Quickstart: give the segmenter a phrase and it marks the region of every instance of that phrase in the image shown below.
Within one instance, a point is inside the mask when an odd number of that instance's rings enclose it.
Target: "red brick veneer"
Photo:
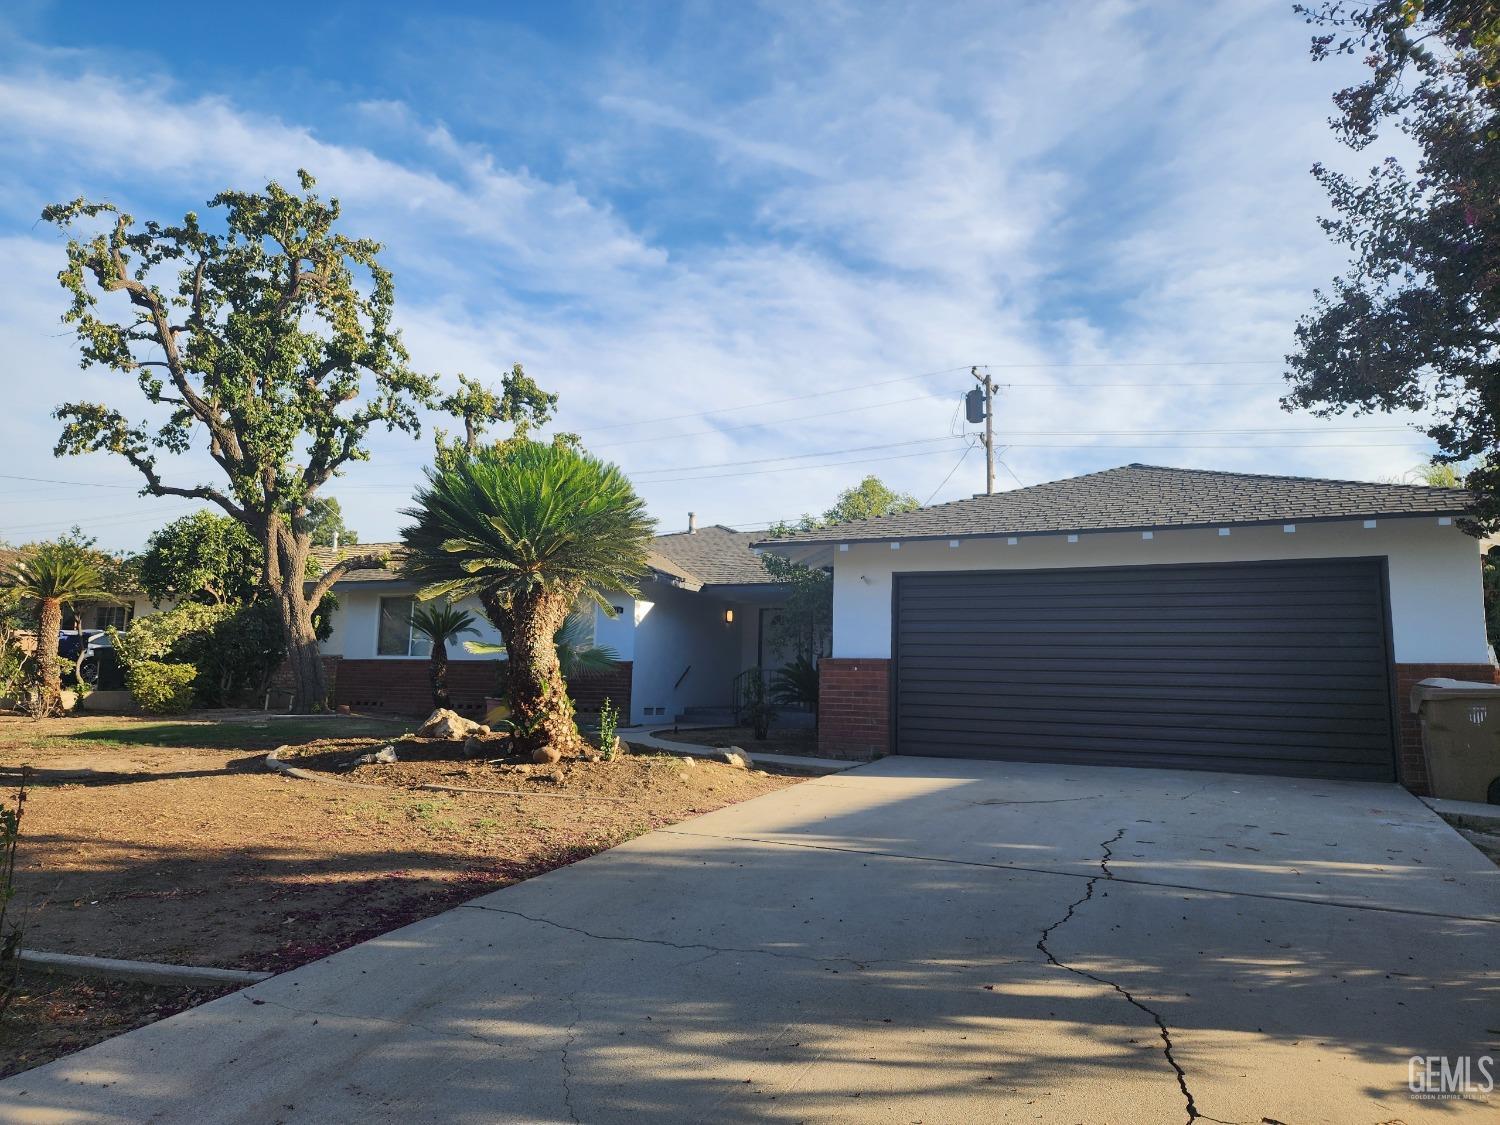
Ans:
[[[819,751],[828,757],[863,758],[890,752],[890,661],[886,659],[823,658],[819,663]]]
[[[432,710],[427,659],[345,659],[334,656],[324,658],[325,673],[334,705],[347,705],[354,711],[424,716]],[[478,718],[483,712],[483,698],[497,694],[499,660],[462,660],[449,662],[447,680],[455,711]],[[619,662],[607,673],[573,679],[568,688],[580,716],[595,715],[606,696],[628,717],[631,699],[632,663]],[[273,685],[289,691],[291,685],[289,669],[284,664],[273,677]]]
[[[1423,755],[1420,719],[1410,708],[1411,689],[1423,679],[1440,677],[1488,683],[1500,683],[1500,670],[1486,664],[1399,664],[1395,665],[1396,677],[1396,702],[1399,714],[1398,745],[1399,780],[1407,788],[1420,795],[1428,794],[1430,784]]]

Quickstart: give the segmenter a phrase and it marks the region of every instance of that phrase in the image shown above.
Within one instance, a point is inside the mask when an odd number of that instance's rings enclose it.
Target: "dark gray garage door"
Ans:
[[[1395,776],[1384,567],[1373,559],[1299,562],[897,575],[895,595],[895,743],[898,753],[1019,760],[1210,769],[1379,780]]]

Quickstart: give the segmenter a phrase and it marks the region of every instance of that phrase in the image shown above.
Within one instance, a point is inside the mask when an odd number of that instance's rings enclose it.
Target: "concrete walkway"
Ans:
[[[1414,1101],[1407,1088],[1410,1055],[1466,1055],[1493,1048],[1500,1017],[1500,873],[1416,799],[1391,786],[1216,775],[895,758],[816,780],[661,831],[0,1084],[3,1121],[306,1122],[1048,1122],[1352,1122],[1493,1120],[1497,1103]]]
[[[751,751],[740,748],[740,752],[759,768],[775,768],[813,775],[819,775],[843,772],[862,763],[856,761],[813,756]],[[633,746],[644,747],[675,755],[709,759],[717,758],[721,751],[716,748],[691,744],[662,737],[644,728],[621,729],[621,737]],[[681,730],[706,729],[721,729],[684,727]]]

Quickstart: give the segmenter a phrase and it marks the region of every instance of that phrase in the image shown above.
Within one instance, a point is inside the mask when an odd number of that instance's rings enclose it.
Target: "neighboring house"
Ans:
[[[1419,791],[1427,786],[1418,730],[1406,703],[1413,682],[1437,675],[1494,682],[1485,630],[1479,542],[1454,525],[1470,499],[1463,490],[1132,466],[767,541],[756,545],[834,572],[833,653],[821,664],[820,741],[828,754],[894,753],[1243,771],[1402,782]]]
[[[781,603],[782,588],[771,580],[749,542],[756,536],[721,526],[697,528],[690,519],[689,531],[655,537],[649,569],[638,596],[609,595],[613,616],[593,610],[595,643],[613,649],[620,660],[613,672],[575,680],[569,688],[581,713],[591,713],[608,696],[634,724],[671,723],[680,716],[717,722],[728,717],[737,679],[753,666],[776,668],[789,657],[767,650],[767,626]],[[417,586],[399,574],[400,544],[361,544],[342,553],[392,552],[391,568],[352,571],[333,587],[341,606],[333,617],[333,632],[323,647],[334,689],[334,701],[356,709],[417,713],[430,705],[427,676],[429,644],[410,627]],[[476,715],[496,688],[497,660],[465,651],[462,641],[450,646],[449,686],[457,709]],[[501,641],[474,601],[460,603],[474,615],[482,641]],[[321,549],[317,555],[325,565],[336,556],[332,549]]]

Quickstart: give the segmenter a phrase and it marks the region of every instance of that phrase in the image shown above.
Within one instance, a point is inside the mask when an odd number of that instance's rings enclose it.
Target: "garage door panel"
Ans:
[[[1268,718],[1264,702],[1225,696],[1169,701],[1108,696],[1086,699],[1050,696],[977,697],[954,694],[935,694],[919,703],[905,703],[898,708],[898,716],[936,721],[960,711],[986,722],[1004,715],[1048,718],[1053,721],[1077,715],[1081,722],[1098,715],[1103,721],[1135,721],[1134,716],[1164,716],[1173,721],[1183,719],[1224,718],[1251,724],[1252,720],[1262,719],[1284,725],[1325,723],[1330,724],[1373,724],[1381,733],[1389,723],[1389,712],[1383,701],[1346,705],[1292,702],[1277,707],[1275,715]]]
[[[1117,656],[1098,655],[1099,646],[1083,646],[1076,650],[1040,650],[1030,657],[974,657],[974,664],[982,670],[999,674],[1032,670],[1048,672],[1056,676],[1118,672],[1165,674],[1217,673],[1241,678],[1281,670],[1293,680],[1304,674],[1315,674],[1320,670],[1340,675],[1369,675],[1372,669],[1383,669],[1384,665],[1372,659],[1338,656],[1338,650],[1329,649],[1327,659],[1321,660],[1312,657],[1293,659],[1283,654],[1247,649],[1217,657],[1183,655],[1182,650],[1170,650],[1152,655],[1122,653]],[[954,666],[935,656],[931,668],[940,672]]]
[[[1387,779],[1393,775],[1391,692],[1383,571],[1372,560],[1319,560],[1293,563],[1111,568],[1098,570],[974,572],[896,576],[895,743],[900,752],[981,756],[1052,755],[1049,760],[1138,762],[1155,754],[1185,765]]]
[[[936,742],[927,745],[915,744],[904,752],[916,755],[978,759],[1002,758],[1011,761],[1045,763],[1065,761],[1069,764],[1191,770],[1216,769],[1238,773],[1290,776],[1314,776],[1327,779],[1359,781],[1370,780],[1368,763],[1361,761],[1346,762],[1330,759],[1301,763],[1281,758],[1264,758],[1238,754],[1229,765],[1207,764],[1201,754],[1175,754],[1153,749],[1125,755],[1118,752],[1063,751],[1022,746],[1008,748],[1001,754],[988,747],[952,748]]]
[[[1205,718],[1242,720],[1245,725],[1270,725],[1291,729],[1362,729],[1383,735],[1389,725],[1389,711],[1383,700],[1345,706],[1335,703],[1287,702],[1270,713],[1263,701],[1245,700],[1230,696],[1168,700],[1103,696],[1091,698],[962,695],[956,694],[935,694],[918,703],[904,703],[898,710],[899,717],[939,721],[959,711],[984,723],[1007,717],[1052,721],[1076,715],[1078,721],[1131,722],[1158,721],[1169,723],[1202,723]]]
[[[1222,731],[1206,730],[1194,736],[1189,732],[1176,732],[1175,736],[1119,737],[1081,733],[1017,732],[1001,734],[998,745],[1014,747],[1050,748],[1064,754],[1071,751],[1128,754],[1161,752],[1202,757],[1206,768],[1230,768],[1237,758],[1249,756],[1293,762],[1332,760],[1351,762],[1367,761],[1367,748],[1359,745],[1324,746],[1303,744],[1286,740],[1232,739],[1224,737]],[[948,731],[935,733],[935,745],[951,744],[956,747],[984,748],[997,746],[997,737],[986,732]]]
[[[907,673],[912,681],[922,679],[933,687],[974,682],[997,685],[997,690],[1010,686],[1020,690],[1059,690],[1074,686],[1083,691],[1096,684],[1102,688],[1147,688],[1179,691],[1183,688],[1206,689],[1220,688],[1246,694],[1257,693],[1256,698],[1285,698],[1288,691],[1305,686],[1324,692],[1369,688],[1372,682],[1370,674],[1332,674],[1322,665],[1315,671],[1279,674],[1269,672],[1247,679],[1238,664],[1222,673],[1197,670],[1178,673],[1169,678],[1139,669],[1098,673],[1080,678],[1076,685],[1060,681],[1070,669],[1045,670],[1030,664],[1005,670],[1002,676],[992,671],[967,667],[941,667],[926,673]],[[1377,690],[1388,696],[1388,688],[1383,679]]]
[[[1141,712],[1117,712],[1113,714],[1079,711],[1063,716],[1046,710],[971,712],[958,716],[910,711],[900,712],[901,722],[920,722],[925,729],[946,733],[961,732],[1000,737],[1046,735],[1062,727],[1093,737],[1140,738],[1142,730],[1166,740],[1221,738],[1229,742],[1288,742],[1304,746],[1312,733],[1319,745],[1367,747],[1384,740],[1387,724],[1380,719],[1336,720],[1325,718],[1292,719],[1264,714],[1255,716],[1226,714],[1222,719],[1202,714],[1176,714]]]
[[[1177,599],[1255,594],[1280,596],[1342,594],[1368,598],[1372,592],[1359,575],[1255,574],[1256,563],[1243,566],[1229,565],[1216,575],[1185,573],[1188,568],[1142,567],[1142,571],[1176,569],[1184,572],[1172,586],[1166,588],[1153,580],[1124,576],[1104,590],[1099,583],[1100,570],[1088,569],[1051,571],[1049,577],[1026,584],[1025,588],[997,587],[986,578],[974,579],[973,574],[1043,574],[1039,571],[955,572],[939,575],[945,587],[910,587],[910,596],[917,605],[925,599],[937,602],[970,597],[998,602],[1035,598],[1105,597],[1117,603],[1137,597]]]

